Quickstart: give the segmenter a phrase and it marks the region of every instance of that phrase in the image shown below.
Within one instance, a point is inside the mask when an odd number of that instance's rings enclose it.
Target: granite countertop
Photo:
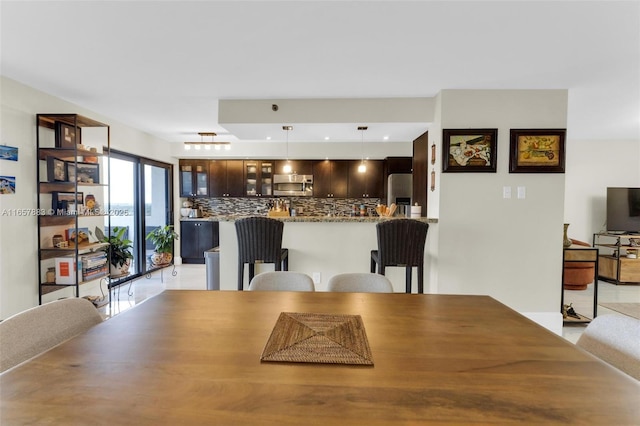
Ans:
[[[371,222],[373,223],[388,220],[400,219],[402,217],[387,217],[371,216],[361,217],[339,216],[309,216],[300,215],[296,216],[274,217],[274,219],[281,220],[284,222],[316,222],[329,223],[352,222]],[[198,218],[181,218],[182,221],[217,221],[221,222],[234,221],[241,218],[255,216],[260,216],[258,215],[217,215]],[[432,218],[421,217],[414,219],[429,223],[437,223],[438,219]]]

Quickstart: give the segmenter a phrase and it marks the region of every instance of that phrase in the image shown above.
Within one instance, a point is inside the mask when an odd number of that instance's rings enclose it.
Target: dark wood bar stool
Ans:
[[[385,275],[385,267],[406,267],[406,293],[411,293],[412,267],[418,267],[418,293],[423,293],[424,271],[424,252],[428,227],[427,223],[411,219],[393,219],[376,224],[378,249],[371,251],[371,273],[376,272],[376,263],[378,267],[378,274]]]
[[[255,263],[274,263],[276,271],[284,270],[288,272],[288,249],[282,247],[282,242],[284,223],[278,220],[264,217],[250,217],[237,220],[235,225],[238,243],[238,290],[242,292],[244,284],[244,268],[245,264],[249,264],[249,283],[255,275]]]

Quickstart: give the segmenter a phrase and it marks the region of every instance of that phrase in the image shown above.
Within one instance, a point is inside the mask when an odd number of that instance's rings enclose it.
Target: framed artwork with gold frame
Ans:
[[[566,129],[511,129],[510,134],[510,162],[509,173],[565,173],[565,143]]]

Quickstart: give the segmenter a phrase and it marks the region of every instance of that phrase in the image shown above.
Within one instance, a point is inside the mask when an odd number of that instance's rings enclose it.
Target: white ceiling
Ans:
[[[169,141],[199,140],[198,131],[214,131],[228,139],[236,137],[218,124],[218,99],[276,99],[434,97],[441,89],[569,89],[568,137],[575,139],[640,139],[640,2],[554,1],[545,2],[421,1],[284,1],[114,1],[92,2],[68,1],[1,1],[1,74]],[[316,123],[299,134],[322,141],[328,132],[333,140],[361,140],[355,124]],[[421,134],[420,126],[410,122],[406,128],[397,123],[381,133],[399,132],[412,138]],[[257,138],[258,123],[249,134]]]

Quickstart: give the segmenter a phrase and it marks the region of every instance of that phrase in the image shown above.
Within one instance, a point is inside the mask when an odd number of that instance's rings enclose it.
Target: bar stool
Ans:
[[[288,272],[288,249],[282,247],[282,242],[284,223],[278,220],[265,217],[250,217],[236,220],[235,225],[238,243],[238,290],[242,292],[244,284],[244,268],[245,264],[249,264],[249,283],[255,275],[255,263],[274,263],[276,271],[284,270]]]
[[[406,293],[411,293],[412,267],[418,267],[418,293],[423,294],[424,268],[424,252],[428,227],[427,223],[411,219],[394,219],[381,222],[376,225],[377,233],[378,250],[371,250],[371,273],[375,272],[377,263],[379,274],[385,275],[385,267],[406,267]]]

